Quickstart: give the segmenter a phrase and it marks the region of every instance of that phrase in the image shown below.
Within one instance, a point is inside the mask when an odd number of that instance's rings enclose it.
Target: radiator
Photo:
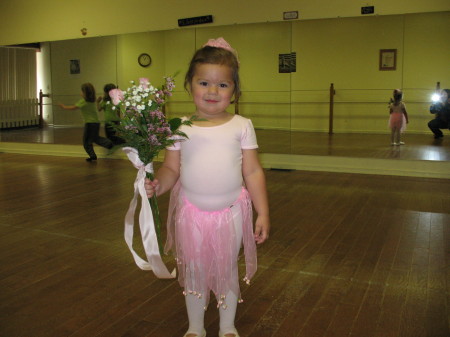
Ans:
[[[39,126],[39,106],[37,97],[36,98],[28,99],[10,101],[0,101],[0,123],[1,129],[34,126]]]
[[[0,125],[1,129],[32,126],[39,126],[39,108],[37,96],[36,55],[36,50],[32,49],[20,48],[0,47]]]

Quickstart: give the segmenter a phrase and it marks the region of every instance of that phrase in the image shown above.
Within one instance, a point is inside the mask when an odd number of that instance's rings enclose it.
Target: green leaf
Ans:
[[[170,127],[170,129],[173,133],[175,131],[181,126],[182,122],[181,118],[173,118],[169,120],[168,123]]]

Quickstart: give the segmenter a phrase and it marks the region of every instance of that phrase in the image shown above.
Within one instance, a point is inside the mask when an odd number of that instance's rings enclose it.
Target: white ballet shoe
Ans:
[[[224,334],[220,331],[219,332],[219,337],[229,337],[225,335],[228,334],[234,334],[234,337],[240,337],[236,329],[233,330],[235,331],[230,331]]]
[[[191,332],[189,331],[185,333],[183,337],[187,337],[189,335],[194,335],[200,337],[206,337],[206,332],[204,329],[201,335],[199,335],[195,332]]]

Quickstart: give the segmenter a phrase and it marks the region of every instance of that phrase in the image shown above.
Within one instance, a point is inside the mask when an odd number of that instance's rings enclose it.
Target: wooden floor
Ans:
[[[450,133],[440,140],[434,140],[432,134],[404,134],[403,138],[406,143],[406,146],[390,146],[390,135],[386,134],[334,134],[330,136],[326,133],[265,130],[256,130],[261,153],[270,153],[325,156],[386,159],[413,160],[438,161],[450,161]],[[5,142],[56,144],[81,145],[82,128],[47,127],[43,129],[36,128],[9,130],[1,130],[0,135],[0,141]]]
[[[241,284],[244,301],[238,308],[236,325],[242,337],[376,337],[448,337],[450,308],[450,180],[319,172],[271,170],[266,171],[273,229],[269,241],[258,248],[259,269],[251,285]],[[92,165],[80,158],[40,156],[0,153],[0,336],[5,337],[115,337],[181,337],[187,328],[183,294],[176,280],[158,280],[149,272],[139,271],[123,239],[123,219],[131,198],[136,171],[127,160],[102,159]],[[205,317],[207,336],[217,337],[218,315],[215,305],[211,305]],[[163,214],[167,212],[167,195],[159,199]],[[167,258],[167,264],[174,266],[172,259]]]

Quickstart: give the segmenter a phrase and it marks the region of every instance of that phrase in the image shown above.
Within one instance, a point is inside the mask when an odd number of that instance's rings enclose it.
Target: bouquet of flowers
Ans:
[[[161,278],[171,278],[175,275],[169,273],[161,259],[162,252],[161,233],[161,222],[156,195],[147,200],[144,184],[146,177],[154,180],[153,161],[160,151],[188,137],[179,128],[183,125],[191,125],[194,118],[188,119],[175,118],[167,119],[163,111],[163,107],[175,86],[173,77],[165,77],[165,83],[159,88],[153,87],[146,78],[141,78],[137,86],[134,81],[131,82],[132,86],[125,91],[114,89],[109,92],[114,109],[120,109],[121,118],[120,123],[115,128],[119,136],[124,139],[123,149],[132,163],[139,171],[134,185],[135,193],[125,219],[125,239],[132,253],[136,263],[142,270],[153,270],[156,275]],[[139,218],[142,240],[148,261],[141,259],[132,247],[133,236],[134,218],[138,195],[142,198],[141,212]]]

